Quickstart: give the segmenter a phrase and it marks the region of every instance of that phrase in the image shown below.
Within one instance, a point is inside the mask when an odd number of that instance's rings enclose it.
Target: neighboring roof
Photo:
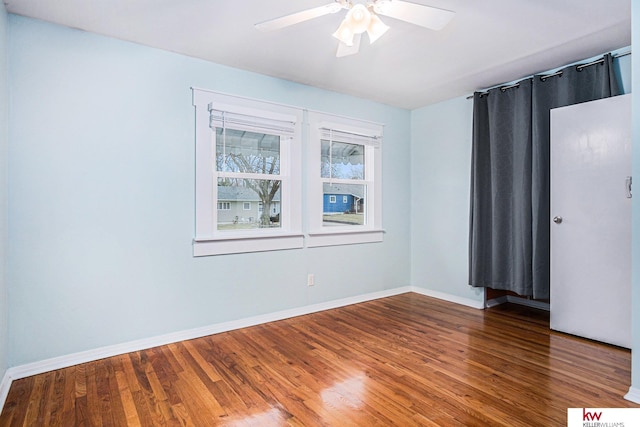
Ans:
[[[365,187],[363,185],[351,184],[325,184],[324,189],[324,195],[352,195],[358,198],[364,198],[364,191]]]
[[[229,186],[218,186],[218,201],[254,201],[259,202],[260,198],[257,193],[253,190],[249,188],[245,187]],[[280,190],[278,190],[274,196],[273,201],[280,201]]]

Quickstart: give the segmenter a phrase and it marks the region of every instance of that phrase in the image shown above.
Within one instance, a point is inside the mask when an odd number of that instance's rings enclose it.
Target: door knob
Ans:
[[[553,219],[553,221],[557,224],[563,223],[562,222],[563,220],[561,216],[555,216]]]

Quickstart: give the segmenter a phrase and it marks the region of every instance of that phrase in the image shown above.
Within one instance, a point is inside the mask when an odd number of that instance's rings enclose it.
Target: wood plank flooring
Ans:
[[[622,398],[630,386],[630,351],[550,331],[547,312],[510,305],[478,310],[409,293],[392,297],[118,356],[14,381],[0,417],[0,426],[284,426],[566,426],[567,407],[638,407]]]

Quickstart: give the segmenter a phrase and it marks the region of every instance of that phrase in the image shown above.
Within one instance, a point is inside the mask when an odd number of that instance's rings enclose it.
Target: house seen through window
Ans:
[[[282,182],[280,176],[280,135],[252,132],[225,127],[216,127],[216,169],[219,173],[217,194],[219,202],[228,203],[231,207],[224,215],[219,214],[217,220],[217,230],[239,230],[280,227],[280,189]],[[273,207],[277,215],[269,215]],[[262,211],[258,210],[261,204]]]
[[[363,225],[365,221],[365,208],[364,197],[366,190],[366,185],[362,184],[364,180],[364,163],[365,149],[364,145],[333,141],[334,132],[328,132],[328,139],[321,140],[321,176],[323,184],[323,226],[342,225]]]

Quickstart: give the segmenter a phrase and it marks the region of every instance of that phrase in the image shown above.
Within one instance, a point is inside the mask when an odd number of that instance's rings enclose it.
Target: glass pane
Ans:
[[[365,225],[365,208],[366,186],[355,184],[335,184],[323,183],[323,226],[356,225]]]
[[[216,167],[218,171],[250,173],[279,174],[280,170],[280,136],[232,129],[227,128],[223,133],[223,128],[216,128]]]
[[[364,154],[365,150],[363,145],[338,142],[331,142],[327,140],[321,140],[321,177],[326,178],[349,179],[364,179]]]
[[[218,178],[218,191],[217,230],[244,230],[266,228],[281,228],[280,216],[281,202],[280,180],[235,179],[224,178]]]

